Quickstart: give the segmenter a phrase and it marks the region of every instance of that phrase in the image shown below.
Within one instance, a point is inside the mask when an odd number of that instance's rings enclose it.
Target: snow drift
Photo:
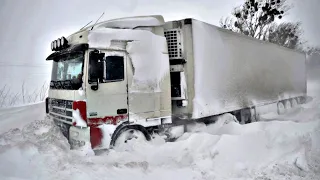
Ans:
[[[14,128],[22,128],[29,123],[34,121],[37,120],[42,120],[45,115],[45,107],[44,103],[33,103],[35,104],[30,104],[28,105],[15,107],[7,108],[0,108],[0,134]]]
[[[189,132],[185,133],[175,142],[165,143],[161,137],[156,136],[152,142],[132,142],[127,148],[111,150],[95,157],[85,149],[76,151],[70,150],[67,141],[53,123],[43,118],[44,112],[39,110],[45,106],[36,105],[21,107],[24,111],[6,110],[7,114],[2,111],[0,125],[9,125],[8,118],[12,122],[10,130],[2,131],[0,137],[0,179],[84,179],[190,179],[293,179],[320,180],[320,100],[316,98],[311,102],[296,108],[286,115],[275,117],[267,122],[257,122],[245,125],[240,125],[232,121],[232,116],[226,115],[215,124],[208,126],[200,124],[188,127]],[[314,90],[314,94],[319,94],[320,90],[316,83],[311,83],[309,87]]]

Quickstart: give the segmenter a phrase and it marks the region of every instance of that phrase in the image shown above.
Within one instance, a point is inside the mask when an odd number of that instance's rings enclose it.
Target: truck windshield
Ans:
[[[51,79],[50,88],[53,89],[60,89],[75,90],[79,89],[82,85],[82,74],[84,58],[84,53],[71,53],[73,54],[69,54],[57,57],[53,62],[52,76]]]

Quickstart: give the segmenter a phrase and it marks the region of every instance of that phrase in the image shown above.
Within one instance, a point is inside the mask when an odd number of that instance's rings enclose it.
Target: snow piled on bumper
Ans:
[[[73,116],[72,123],[73,123],[77,126],[82,127],[87,127],[87,124],[85,120],[83,120],[80,114],[80,113],[79,109],[75,109],[77,110],[73,110],[72,113],[72,118]]]

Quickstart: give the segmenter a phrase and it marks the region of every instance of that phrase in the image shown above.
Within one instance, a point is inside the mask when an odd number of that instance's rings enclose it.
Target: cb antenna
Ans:
[[[91,29],[92,30],[96,24],[102,17],[104,15],[104,11],[102,14],[97,20],[94,24]]]
[[[83,29],[91,23],[93,21],[91,21],[88,23],[79,30],[82,30]]]

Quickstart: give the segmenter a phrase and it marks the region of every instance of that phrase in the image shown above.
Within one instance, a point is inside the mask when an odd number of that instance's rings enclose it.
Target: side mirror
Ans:
[[[99,82],[103,80],[103,64],[105,54],[103,53],[99,53],[99,51],[95,50],[93,51],[91,51],[89,57],[89,84],[92,84],[91,87],[92,90],[98,90]]]

